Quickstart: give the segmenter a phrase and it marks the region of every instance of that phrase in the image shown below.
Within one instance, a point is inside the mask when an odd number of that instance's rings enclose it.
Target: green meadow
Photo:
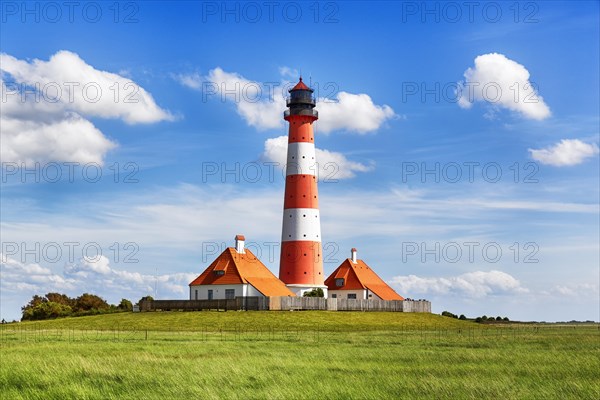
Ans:
[[[359,312],[173,312],[125,313],[3,325],[0,329],[0,399],[361,399],[443,399],[447,398],[560,399],[600,399],[600,332],[597,324],[583,325],[478,324],[430,314]]]

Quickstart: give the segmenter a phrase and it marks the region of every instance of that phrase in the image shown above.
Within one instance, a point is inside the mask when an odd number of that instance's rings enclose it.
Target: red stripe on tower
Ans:
[[[317,167],[312,123],[318,119],[318,113],[314,108],[316,104],[312,89],[306,86],[300,77],[298,84],[290,90],[290,96],[287,100],[288,109],[284,113],[284,118],[289,124],[289,134],[287,158],[281,253],[279,278],[295,293],[300,296],[305,292],[320,287],[326,295],[327,288],[324,284],[320,222],[317,185]]]

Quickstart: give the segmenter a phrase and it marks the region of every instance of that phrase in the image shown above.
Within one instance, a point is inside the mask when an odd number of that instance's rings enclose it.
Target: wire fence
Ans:
[[[196,341],[200,342],[215,341],[237,341],[328,342],[335,343],[346,342],[383,342],[391,344],[412,342],[429,343],[444,343],[491,344],[498,342],[533,340],[551,335],[557,339],[573,340],[582,335],[596,334],[600,340],[600,324],[570,325],[511,325],[495,327],[484,326],[466,327],[454,327],[402,325],[390,327],[365,328],[338,328],[314,326],[294,327],[286,327],[271,325],[252,326],[246,325],[201,325],[192,329],[180,329],[174,328],[164,329],[130,326],[117,326],[102,328],[93,327],[87,328],[47,328],[40,324],[8,324],[0,326],[0,343],[4,345],[26,342],[83,342],[106,341],[120,342],[137,341]]]

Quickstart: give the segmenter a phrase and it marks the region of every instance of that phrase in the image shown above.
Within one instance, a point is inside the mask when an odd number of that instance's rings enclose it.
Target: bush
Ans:
[[[303,295],[303,297],[324,297],[324,293],[322,289],[320,288],[316,288],[306,292]]]
[[[123,298],[117,307],[118,307],[118,309],[125,311],[132,311],[133,307],[133,306],[132,302],[128,300]]]
[[[40,303],[33,307],[28,308],[24,311],[23,316],[23,320],[37,320],[52,319],[61,317],[65,317],[71,315],[72,311],[70,306],[50,301],[46,301]]]
[[[94,309],[99,310],[106,310],[110,308],[110,306],[105,300],[98,296],[88,293],[84,293],[84,294],[75,299],[75,304],[74,311],[89,311]]]
[[[465,315],[463,314],[461,314],[459,318],[459,320],[465,320],[467,319]]]
[[[26,305],[21,308],[22,312],[22,316],[21,320],[38,320],[74,316],[101,314],[113,312],[121,312],[125,310],[113,305],[109,305],[104,299],[96,295],[85,293],[76,298],[71,298],[65,294],[50,292],[44,296],[34,295]],[[127,300],[123,299],[121,302],[123,306],[127,306]]]
[[[443,316],[454,318],[458,318],[458,316],[457,315],[452,313],[448,311],[444,311],[440,314]]]
[[[141,305],[141,302],[144,301],[154,301],[153,297],[151,296],[145,296],[141,298],[140,299],[136,304],[139,305]]]
[[[509,322],[510,321],[508,317],[504,317],[503,320],[504,321]]]

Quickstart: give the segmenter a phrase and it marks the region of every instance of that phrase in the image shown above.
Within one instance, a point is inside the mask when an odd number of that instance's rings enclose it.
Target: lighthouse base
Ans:
[[[308,292],[314,289],[318,288],[322,289],[324,294],[324,298],[327,298],[327,295],[328,287],[324,285],[319,285],[299,284],[286,284],[287,288],[299,297],[303,296],[305,292]]]

